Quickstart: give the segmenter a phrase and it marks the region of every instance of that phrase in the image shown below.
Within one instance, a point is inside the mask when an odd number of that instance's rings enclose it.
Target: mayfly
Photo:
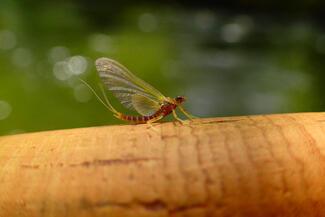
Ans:
[[[137,111],[141,116],[137,116],[127,115],[117,111],[110,103],[103,89],[101,89],[103,93],[105,101],[100,98],[96,93],[88,84],[84,82],[94,93],[101,103],[112,112],[115,117],[121,120],[138,124],[142,123],[146,123],[150,124],[159,120],[172,113],[173,115],[178,121],[183,122],[183,120],[178,117],[175,111],[178,107],[189,119],[193,118],[182,106],[185,100],[184,96],[178,96],[174,98],[166,97],[160,92],[152,86],[136,76],[125,67],[116,61],[108,58],[100,58],[96,60],[96,68],[102,81],[107,89],[111,91],[116,98],[128,109]]]

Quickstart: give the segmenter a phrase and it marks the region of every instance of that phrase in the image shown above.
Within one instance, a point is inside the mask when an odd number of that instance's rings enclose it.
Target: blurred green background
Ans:
[[[324,13],[325,4],[320,1],[300,1],[292,3],[284,1],[175,1],[82,1],[0,0],[0,135],[46,130],[115,124],[120,123],[96,99],[92,94],[76,77],[81,77],[92,85],[99,92],[98,80],[93,62],[98,58],[104,56],[118,60],[141,78],[154,86],[167,96],[185,95],[188,99],[185,107],[192,113],[200,117],[224,116],[272,113],[312,111],[325,111],[324,88],[325,50]],[[126,113],[131,113],[126,110],[108,93],[115,106]]]

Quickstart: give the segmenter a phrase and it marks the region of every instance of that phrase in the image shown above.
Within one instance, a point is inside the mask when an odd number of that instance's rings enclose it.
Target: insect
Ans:
[[[146,123],[150,124],[159,120],[172,113],[175,119],[183,123],[184,121],[178,117],[175,111],[177,107],[190,119],[194,118],[194,116],[190,115],[182,106],[186,99],[184,96],[178,96],[174,98],[166,97],[160,92],[152,86],[136,76],[125,67],[116,61],[108,58],[103,58],[96,59],[96,68],[102,81],[107,89],[111,91],[116,98],[128,109],[137,111],[140,115],[138,116],[127,115],[117,111],[110,103],[102,87],[102,90],[105,101],[101,99],[89,85],[82,80],[93,92],[102,104],[113,113],[115,117],[121,120],[131,122],[137,124]]]

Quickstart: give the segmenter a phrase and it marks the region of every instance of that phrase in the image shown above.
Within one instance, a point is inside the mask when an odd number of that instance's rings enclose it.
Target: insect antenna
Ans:
[[[96,92],[87,82],[80,78],[78,79],[89,88],[93,93],[99,101],[100,102],[104,105],[107,109],[116,114],[118,113],[110,103],[108,100],[106,95],[103,89],[102,90],[102,86],[100,86],[102,91],[103,91],[104,95],[104,100],[105,98],[106,104],[104,101]]]

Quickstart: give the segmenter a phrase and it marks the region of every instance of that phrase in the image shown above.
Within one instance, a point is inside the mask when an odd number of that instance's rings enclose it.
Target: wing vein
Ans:
[[[99,58],[96,62],[96,66],[99,76],[107,88],[108,90],[112,91],[113,95],[127,108],[138,112],[143,115],[150,115],[156,112],[164,101],[166,97],[153,87],[149,84],[132,74],[127,68],[115,61],[107,58]]]

